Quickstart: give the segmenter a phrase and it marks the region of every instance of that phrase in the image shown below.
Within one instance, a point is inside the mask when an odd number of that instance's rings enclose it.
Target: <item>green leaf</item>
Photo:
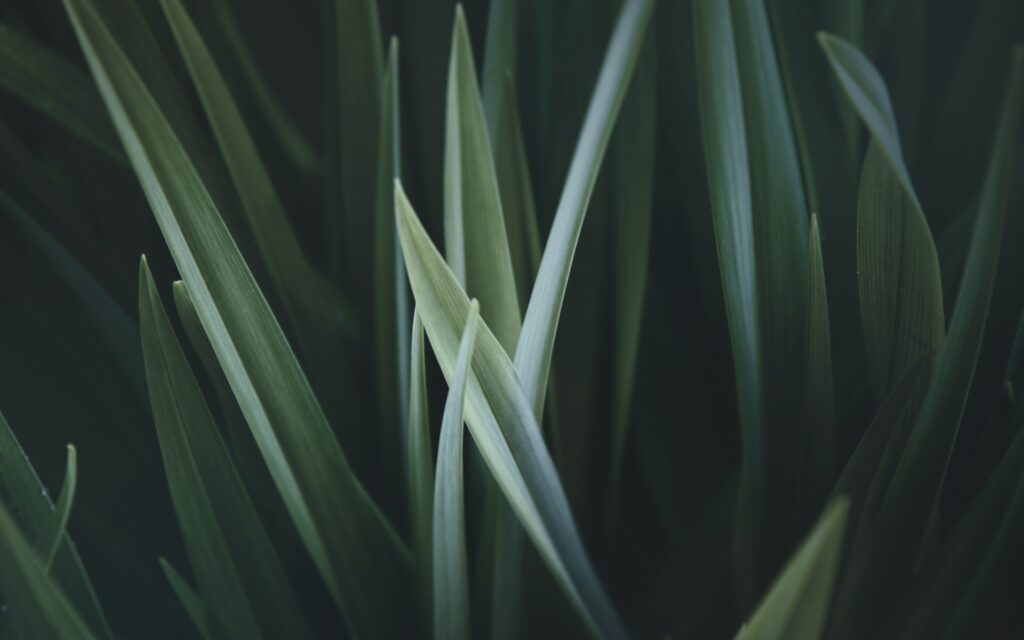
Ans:
[[[899,580],[911,571],[926,531],[938,508],[938,501],[974,372],[984,332],[999,259],[1003,226],[1007,213],[1024,102],[1024,46],[1014,48],[1010,75],[979,204],[967,262],[948,332],[947,343],[888,491],[880,509],[877,533],[881,545],[877,564]],[[885,582],[890,589],[897,585],[894,580]]]
[[[460,5],[456,9],[448,76],[445,164],[445,257],[467,292],[480,300],[483,321],[492,327],[506,351],[511,353],[519,336],[521,318],[494,163],[476,79],[476,72],[464,14]]]
[[[52,566],[57,553],[64,538],[77,487],[77,455],[75,447],[69,444],[67,448],[67,458],[65,475],[58,501],[46,525],[38,537],[38,541],[35,546],[45,568],[48,572]]]
[[[432,574],[432,533],[434,477],[434,466],[427,400],[423,331],[422,323],[418,313],[414,313],[411,341],[409,427],[406,445],[407,474],[409,486],[410,514],[414,557],[418,571],[419,598],[423,619],[428,620],[431,612]]]
[[[262,111],[266,121],[285,153],[293,164],[300,169],[307,172],[315,172],[319,167],[319,158],[302,132],[275,96],[238,27],[228,1],[218,0],[213,3],[213,11],[225,43],[230,49],[239,65],[243,78],[249,85],[253,98]]]
[[[306,637],[310,635],[285,574],[223,442],[161,302],[145,259],[140,265],[139,298],[141,332],[151,401],[172,500],[200,589],[219,628],[232,638],[287,637]]]
[[[160,558],[159,563],[169,584],[181,603],[186,613],[199,631],[204,640],[210,640],[211,637],[207,615],[203,601],[193,588],[167,560]]]
[[[502,127],[503,110],[508,103],[509,92],[515,88],[507,79],[515,76],[519,13],[519,0],[496,0],[489,6],[485,40],[484,59],[482,77],[482,100],[487,122],[487,126],[495,151],[495,164],[500,156],[497,151],[499,133]]]
[[[44,565],[18,528],[12,516],[4,506],[0,503],[0,591],[19,631],[25,638],[51,638],[57,640],[81,640],[95,637],[54,580],[49,577]]]
[[[651,220],[654,192],[656,125],[656,80],[657,74],[654,30],[648,33],[620,115],[620,127],[611,140],[612,210],[613,312],[612,325],[614,329],[612,412],[612,443],[609,476],[608,520],[609,536],[617,518],[622,465],[626,439],[629,426],[647,280]]]
[[[818,33],[818,40],[825,52],[840,85],[880,148],[915,209],[922,211],[903,157],[895,115],[884,81],[869,59],[854,46],[835,36],[825,33]]]
[[[109,117],[91,79],[79,68],[55,52],[36,42],[7,25],[0,23],[0,85],[55,121],[118,161],[124,161],[124,156]]]
[[[839,566],[843,535],[847,519],[848,505],[847,500],[839,499],[827,508],[817,524],[784,568],[750,619],[743,626],[737,635],[737,640],[749,640],[785,638],[820,638],[824,627]]]
[[[246,215],[245,220],[267,269],[273,290],[283,303],[284,311],[297,339],[299,350],[309,364],[314,381],[326,394],[340,386],[342,378],[338,368],[343,359],[339,318],[346,316],[336,293],[308,262],[289,223],[288,218],[241,113],[209,51],[179,0],[160,0],[163,9],[198,92]]]
[[[412,620],[403,609],[409,605],[411,584],[408,552],[354,475],[297,360],[199,176],[159,108],[86,0],[67,0],[66,5],[87,58],[172,255],[193,300],[195,308],[291,516],[315,564],[354,632],[363,635],[396,635]]]
[[[0,504],[28,542],[36,542],[35,547],[41,554],[40,567],[60,585],[70,603],[84,618],[86,623],[102,637],[112,637],[107,621],[72,540],[62,529],[53,543],[54,523],[67,518],[54,508],[46,490],[3,416],[0,413]],[[67,495],[69,509],[72,496],[66,489],[61,496]],[[69,471],[73,461],[73,455],[69,449]],[[66,479],[75,477],[73,472]],[[0,633],[4,629],[0,623]]]
[[[330,255],[348,254],[349,279],[357,294],[355,299],[360,308],[367,308],[370,299],[369,280],[361,276],[371,271],[370,245],[366,241],[372,234],[375,179],[375,153],[377,149],[384,67],[383,50],[376,2],[372,0],[336,0],[334,4],[337,76],[337,130],[340,137],[339,156],[340,177],[331,176],[329,180],[340,180],[344,225],[338,220],[328,220],[333,226],[330,236]]]
[[[455,368],[444,412],[438,449],[437,470],[435,477],[433,524],[433,560],[434,638],[468,639],[470,632],[468,565],[466,547],[463,469],[464,400],[480,319],[478,302],[474,299],[471,303],[469,313],[459,347]]]
[[[592,631],[602,637],[623,637],[625,632],[604,591],[584,550],[563,489],[542,437],[534,411],[518,381],[516,371],[500,343],[484,322],[481,327],[473,362],[474,377],[469,382],[466,412],[469,429],[488,467],[558,582]],[[419,314],[441,368],[448,380],[453,377],[458,345],[470,304],[468,297],[421,225],[398,183],[396,215],[407,267]]]
[[[762,370],[755,246],[748,153],[743,115],[740,83],[729,4],[715,0],[695,0],[693,4],[694,40],[698,101],[718,259],[733,358],[742,444],[739,510],[735,529],[736,563],[740,581],[737,585],[743,602],[752,600],[758,573],[754,564],[761,562],[759,549],[763,516],[763,462]]]
[[[799,483],[803,495],[802,510],[817,509],[834,479],[835,439],[834,393],[830,326],[824,269],[817,215],[811,216],[809,264],[810,270],[805,343],[804,352],[805,357],[800,450],[801,477]]]
[[[923,354],[930,354],[928,372],[922,379],[925,385],[931,376],[931,366],[941,355],[945,340],[945,330],[941,275],[935,246],[927,222],[885,158],[880,144],[874,140],[868,147],[862,172],[858,199],[857,240],[858,285],[870,384],[876,402],[887,395],[908,370]]]
[[[374,236],[374,321],[373,325],[376,362],[378,407],[381,418],[381,432],[385,462],[402,460],[400,440],[403,446],[407,440],[409,396],[409,331],[412,323],[407,278],[395,228],[393,180],[401,178],[401,151],[398,40],[393,38],[390,44],[384,87],[377,161],[376,218]],[[391,475],[397,473],[400,465],[396,464]]]
[[[535,415],[542,415],[556,332],[573,259],[589,202],[616,119],[625,97],[641,48],[654,5],[654,0],[626,0],[612,33],[580,133],[538,271],[516,350],[516,371]]]

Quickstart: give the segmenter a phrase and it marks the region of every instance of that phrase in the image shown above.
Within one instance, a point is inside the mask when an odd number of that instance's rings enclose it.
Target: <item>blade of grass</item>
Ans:
[[[211,640],[211,635],[205,607],[202,600],[193,588],[167,560],[160,558],[159,563],[164,574],[169,584],[181,603],[186,613],[204,640]]]
[[[754,234],[748,154],[737,63],[729,4],[715,0],[696,0],[693,4],[694,42],[698,100],[715,235],[733,359],[742,445],[740,483],[735,545],[735,567],[739,599],[743,608],[752,604],[759,573],[755,565],[762,561],[759,551],[763,525],[763,462],[762,368]]]
[[[411,340],[409,424],[406,445],[406,456],[412,536],[412,547],[418,575],[418,597],[422,619],[426,621],[431,619],[432,605],[432,547],[433,492],[435,484],[433,456],[427,401],[423,328],[419,313],[414,313]]]
[[[6,508],[0,503],[0,591],[19,631],[25,638],[52,638],[56,640],[87,640],[95,637],[52,578],[48,576],[44,566],[20,531]]]
[[[260,69],[236,22],[229,3],[223,0],[219,0],[213,3],[213,13],[225,41],[238,63],[243,76],[264,116],[266,121],[285,153],[294,165],[305,172],[312,173],[319,169],[319,158],[299,128],[276,97]]]
[[[374,235],[374,340],[376,360],[378,409],[381,419],[380,430],[387,475],[392,477],[400,473],[402,455],[399,455],[408,439],[409,375],[409,330],[412,323],[407,280],[394,222],[394,180],[401,178],[401,151],[398,40],[391,38],[384,84],[377,162],[376,217]]]
[[[486,324],[482,323],[473,362],[474,377],[469,382],[466,415],[470,431],[487,465],[557,580],[592,632],[601,637],[623,637],[625,632],[587,557],[556,471],[543,441],[534,411],[503,348]],[[396,184],[396,215],[407,267],[418,309],[435,354],[447,379],[453,375],[457,347],[470,304],[468,297],[423,228],[400,186]]]
[[[77,487],[77,455],[75,447],[69,444],[67,448],[67,459],[64,479],[58,500],[48,522],[39,535],[35,546],[44,567],[48,572],[52,566],[65,534]]]
[[[161,451],[175,509],[199,587],[210,607],[210,613],[229,638],[288,637],[310,637],[297,601],[271,543],[229,455],[169,321],[144,257],[139,272],[140,321],[149,388]]]
[[[454,372],[443,416],[435,477],[433,527],[434,637],[457,640],[468,638],[470,634],[469,590],[465,532],[465,512],[463,482],[464,401],[480,318],[478,302],[474,299],[471,304],[459,348]]]
[[[198,174],[154,100],[86,0],[66,0],[66,8],[167,244],[195,305],[199,317],[301,537],[351,628],[361,635],[393,635],[413,621],[404,611],[412,599],[400,596],[412,588],[408,552],[355,477],[290,347]]]
[[[802,430],[799,455],[800,475],[798,486],[802,488],[799,517],[803,521],[804,513],[818,509],[834,480],[835,440],[834,394],[829,316],[824,269],[817,215],[811,215],[809,262],[810,272],[804,355],[805,359],[802,410]]]
[[[179,0],[161,0],[161,5],[194,82],[245,213],[245,220],[266,265],[273,289],[283,303],[284,310],[305,362],[309,363],[313,380],[322,391],[321,396],[329,397],[344,384],[345,376],[338,368],[344,360],[340,321],[349,315],[336,291],[315,270],[306,258],[292,229],[287,215],[239,109],[201,36]]]
[[[4,507],[19,529],[28,540],[40,540],[53,522],[55,510],[46,490],[2,414],[0,414],[0,506]],[[42,552],[48,557],[53,555],[48,564],[42,566],[66,594],[72,606],[83,616],[87,623],[101,637],[111,637],[108,623],[70,535],[58,535],[57,548],[53,553],[48,549]]]
[[[620,109],[636,64],[655,0],[626,0],[615,25],[584,121],[540,265],[516,349],[516,371],[536,416],[542,414],[556,332],[574,255],[590,198]]]
[[[121,146],[93,82],[82,70],[58,54],[5,24],[0,24],[0,85],[112,158],[120,162],[125,162]]]
[[[916,552],[935,514],[982,341],[998,264],[1003,224],[1006,218],[1024,103],[1024,46],[1014,48],[1009,78],[981,196],[966,267],[951,321],[946,345],[921,409],[880,510],[877,534],[880,545],[878,563],[895,580],[885,580],[887,588],[894,588],[921,559],[921,552]]]
[[[737,640],[749,640],[783,638],[820,638],[824,626],[839,565],[843,535],[847,519],[848,503],[842,498],[828,507],[813,530],[787,564],[763,599],[751,618],[743,626],[737,635]]]

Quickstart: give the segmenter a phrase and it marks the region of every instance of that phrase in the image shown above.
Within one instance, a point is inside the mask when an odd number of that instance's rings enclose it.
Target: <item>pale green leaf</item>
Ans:
[[[406,456],[412,539],[412,547],[418,575],[418,597],[423,619],[428,620],[432,610],[432,533],[434,477],[434,466],[427,398],[423,328],[419,313],[414,313],[411,340],[409,424],[406,445]]]
[[[463,468],[464,402],[480,317],[478,302],[473,299],[459,347],[455,368],[443,416],[439,443],[434,492],[433,537],[433,562],[434,638],[469,639],[470,627],[468,568],[466,545]]]
[[[484,322],[481,327],[473,362],[474,377],[469,382],[466,411],[470,431],[485,462],[558,582],[592,631],[602,637],[623,637],[625,632],[604,591],[584,550],[563,489],[542,438],[535,414],[518,381],[516,372],[503,347]],[[458,345],[470,304],[469,299],[422,226],[400,188],[396,183],[396,213],[403,250],[418,311],[442,370],[449,381],[453,376]]]
[[[198,174],[154,100],[86,0],[67,0],[66,5],[87,59],[173,257],[192,298],[199,317],[292,518],[314,562],[352,629],[362,635],[396,635],[413,621],[402,609],[411,605],[411,578],[408,552],[355,477],[296,358]]]

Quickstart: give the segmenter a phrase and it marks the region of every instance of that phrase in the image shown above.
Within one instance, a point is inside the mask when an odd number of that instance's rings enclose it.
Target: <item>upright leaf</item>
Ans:
[[[428,620],[432,610],[432,545],[433,495],[435,482],[433,456],[427,399],[423,329],[419,313],[414,313],[411,340],[409,426],[406,443],[406,460],[412,536],[412,547],[418,575],[418,598],[423,620]]]
[[[473,360],[473,374],[467,392],[466,416],[470,431],[488,467],[558,582],[592,631],[602,637],[623,637],[625,632],[604,591],[584,550],[556,470],[544,444],[533,408],[525,395],[506,352],[486,323],[482,323]],[[418,311],[442,370],[449,381],[453,377],[458,345],[470,305],[469,298],[419,222],[400,185],[396,185],[396,213],[403,250]]]
[[[516,350],[516,370],[535,414],[540,415],[543,408],[556,332],[573,259],[588,205],[617,116],[626,94],[654,6],[654,0],[627,0],[619,15],[605,55],[580,133],[538,271]]]
[[[982,187],[976,220],[964,274],[950,324],[947,343],[888,491],[880,509],[877,534],[880,546],[877,564],[898,581],[912,570],[927,526],[935,516],[948,464],[973,376],[985,328],[1000,252],[1003,226],[1007,213],[1024,106],[1024,47],[1018,46],[1014,50],[1008,83],[985,179]],[[894,581],[886,581],[887,588],[894,588]]]
[[[743,626],[737,635],[737,640],[766,640],[778,638],[820,638],[824,627],[839,566],[843,535],[847,519],[848,505],[845,499],[840,499],[827,508],[814,528],[780,574],[750,619]]]
[[[35,546],[45,568],[49,571],[64,538],[77,487],[77,454],[74,446],[68,445],[65,475],[58,501],[45,527],[39,535]]]
[[[159,563],[169,584],[181,603],[187,614],[199,631],[204,640],[210,640],[211,634],[206,610],[201,598],[179,572],[164,558],[160,558]]]
[[[171,496],[197,581],[217,628],[233,638],[288,637],[309,637],[309,632],[287,578],[223,442],[196,381],[171,326],[144,258],[140,267],[139,297],[141,330],[151,401]]]
[[[445,161],[445,236],[446,258],[467,292],[480,300],[482,317],[509,353],[514,349],[521,326],[521,317],[492,153],[476,80],[476,72],[462,5],[456,8],[448,78]]]
[[[435,477],[433,527],[434,638],[468,639],[470,633],[468,563],[466,551],[463,475],[464,400],[480,318],[478,302],[473,299],[461,340],[454,372],[443,416]]]
[[[54,532],[54,518],[57,514],[46,490],[3,416],[0,413],[0,506],[6,509],[7,517],[11,518],[28,544],[36,543],[35,548],[43,558],[40,565],[62,589],[70,604],[99,637],[112,637],[107,621],[72,539],[62,531],[53,543],[52,533],[48,544],[38,545],[48,531]],[[69,450],[69,464],[72,455]]]
[[[698,100],[716,243],[732,351],[742,443],[742,454],[739,510],[736,531],[736,569],[741,580],[738,585],[743,603],[752,600],[759,552],[757,548],[761,534],[764,473],[763,468],[762,364],[759,324],[758,288],[749,166],[740,84],[729,3],[715,0],[696,0],[693,4],[694,42]]]
[[[411,582],[408,552],[355,477],[298,362],[199,176],[156,103],[86,0],[68,0],[66,4],[79,40],[182,278],[188,287],[198,315],[300,535],[330,591],[355,633],[366,635],[395,635],[411,621],[403,609],[409,606]]]

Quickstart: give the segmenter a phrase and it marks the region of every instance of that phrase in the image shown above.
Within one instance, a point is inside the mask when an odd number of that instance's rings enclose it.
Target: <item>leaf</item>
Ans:
[[[144,257],[140,266],[139,296],[141,333],[151,401],[171,496],[197,581],[218,627],[232,638],[287,637],[306,637],[310,635],[286,576],[224,444],[163,307]]]
[[[521,318],[497,180],[482,106],[476,83],[476,72],[464,14],[460,5],[456,10],[449,64],[445,156],[445,255],[452,269],[469,294],[480,299],[482,319],[492,328],[507,352],[512,352],[519,336]]]
[[[160,558],[159,563],[168,582],[178,598],[190,619],[195,625],[204,640],[209,640],[211,636],[205,608],[201,598],[179,572],[164,558]]]
[[[737,635],[737,640],[788,638],[820,638],[823,630],[839,565],[843,534],[847,520],[848,504],[844,499],[840,499],[827,508],[812,531],[781,572],[753,615],[743,626]]]
[[[123,161],[124,156],[109,117],[91,79],[80,69],[57,53],[36,42],[7,25],[0,23],[0,85],[75,134],[116,160]]]
[[[489,135],[495,149],[495,162],[497,165],[500,155],[497,151],[499,134],[505,105],[509,104],[510,91],[514,90],[514,85],[507,79],[515,76],[519,14],[519,0],[495,0],[488,9],[482,78],[482,99]]]
[[[75,608],[91,628],[102,637],[112,637],[107,621],[71,537],[62,531],[55,543],[47,543],[48,531],[51,540],[55,522],[67,518],[54,509],[46,490],[3,416],[0,413],[0,505],[18,529],[26,542],[37,541],[35,547],[43,556],[38,565],[64,590],[71,607]],[[72,494],[64,490],[62,497],[66,494],[69,508]],[[69,449],[69,466],[73,457]],[[0,622],[0,633],[4,625]],[[5,586],[0,591],[7,591]]]
[[[817,215],[811,216],[809,264],[810,271],[805,343],[804,352],[805,357],[802,414],[802,432],[799,457],[801,464],[802,510],[817,509],[834,479],[835,449],[835,427],[833,373],[828,305]]]
[[[371,237],[373,223],[370,214],[373,210],[375,157],[380,118],[381,90],[384,73],[383,49],[376,2],[372,0],[334,0],[337,77],[337,130],[340,137],[339,155],[340,175],[328,180],[340,180],[344,227],[339,220],[330,220],[330,254],[348,253],[349,280],[357,293],[355,299],[358,308],[367,308],[370,298],[369,281],[361,276],[372,268],[370,249],[365,239]]]
[[[381,432],[385,463],[400,462],[403,458],[399,455],[408,439],[409,375],[409,331],[412,323],[407,280],[394,222],[394,180],[401,177],[401,150],[398,40],[393,38],[390,43],[382,106],[377,162],[376,217],[374,235],[374,321],[373,325],[376,362],[378,405],[381,418]],[[394,476],[401,465],[395,464],[388,476]]]
[[[654,4],[654,0],[626,0],[613,30],[587,111],[533,288],[515,355],[516,369],[524,391],[537,416],[543,408],[556,332],[573,259],[588,205],[612,131],[640,53],[641,47]]]
[[[1016,47],[985,180],[982,186],[977,217],[961,285],[950,323],[946,345],[889,489],[880,509],[877,533],[880,545],[878,564],[898,580],[911,571],[913,562],[921,557],[917,550],[936,511],[948,464],[973,376],[985,328],[1000,252],[1003,224],[1006,217],[1016,160],[1016,150],[1024,103],[1024,47]],[[895,584],[886,581],[891,589]]]
[[[38,541],[35,546],[45,569],[49,571],[52,566],[57,553],[64,538],[77,487],[77,454],[73,445],[67,445],[67,458],[65,475],[58,501],[49,520],[38,537]]]
[[[741,578],[738,584],[742,602],[753,600],[757,573],[754,565],[761,562],[759,549],[763,516],[763,462],[762,368],[754,230],[748,155],[740,89],[740,83],[729,4],[715,0],[696,0],[693,4],[694,40],[698,101],[713,220],[726,313],[732,349],[742,446],[740,492],[735,539],[736,565]]]
[[[340,299],[308,262],[289,223],[287,216],[240,111],[203,40],[179,0],[161,0],[161,5],[195,84],[246,215],[245,220],[267,268],[273,290],[280,299],[301,353],[309,364],[314,382],[323,388],[325,396],[340,385],[342,378],[337,366],[342,362],[339,319],[345,316]]]
[[[885,396],[923,354],[929,353],[930,364],[941,356],[945,340],[945,328],[940,268],[934,242],[926,220],[899,182],[898,177],[884,158],[881,146],[874,140],[868,147],[861,176],[857,220],[857,257],[858,279],[869,379],[876,402]],[[926,384],[931,376],[931,364],[922,380]],[[916,405],[909,416],[916,415]]]
[[[428,621],[432,610],[432,543],[433,495],[435,482],[433,456],[427,399],[423,331],[422,323],[418,313],[414,313],[411,341],[409,427],[406,445],[406,456],[413,553],[418,572],[418,596],[423,619]]]
[[[602,587],[584,550],[556,471],[543,441],[535,414],[517,379],[517,375],[502,346],[486,324],[482,323],[473,362],[474,377],[469,381],[466,412],[469,429],[487,465],[560,585],[592,631],[601,637],[623,637],[625,632]],[[470,301],[418,220],[400,185],[396,184],[396,213],[401,241],[418,311],[442,370],[449,381],[453,375],[457,349]]]
[[[49,577],[44,566],[18,528],[8,510],[0,503],[0,590],[22,636],[29,638],[52,638],[56,640],[78,640],[94,638],[93,634],[57,585],[55,580]]]
[[[819,32],[818,41],[825,52],[837,79],[850,101],[877,143],[915,209],[922,211],[902,154],[895,114],[882,77],[868,59],[856,47],[833,35]]]
[[[86,0],[69,0],[65,3],[87,58],[172,255],[193,300],[194,306],[304,544],[355,634],[394,635],[412,620],[403,610],[412,600],[401,596],[411,589],[408,552],[354,475],[296,359],[268,305],[218,213],[201,179],[154,101]]]
[[[249,85],[253,98],[263,113],[266,121],[284,151],[292,163],[301,170],[308,172],[318,171],[319,159],[302,132],[275,96],[273,91],[258,65],[238,26],[228,2],[224,0],[218,0],[213,3],[213,11],[225,43],[229,47],[238,63],[244,79]]]
[[[463,460],[464,400],[480,318],[478,302],[474,299],[471,303],[460,345],[442,421],[434,489],[433,536],[434,626],[434,638],[468,639],[470,633],[469,591],[465,531],[465,512],[463,482]]]

